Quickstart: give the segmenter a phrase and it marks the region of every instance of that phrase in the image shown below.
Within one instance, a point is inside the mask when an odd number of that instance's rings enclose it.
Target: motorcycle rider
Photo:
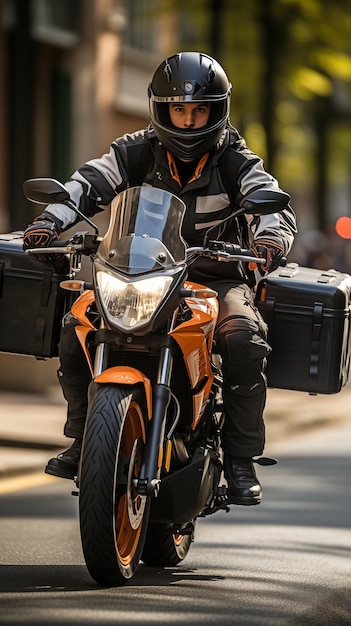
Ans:
[[[248,149],[245,141],[229,121],[231,85],[224,70],[217,61],[206,54],[195,52],[177,53],[164,60],[155,71],[148,90],[151,123],[147,128],[114,140],[107,154],[87,162],[74,173],[66,185],[78,208],[89,217],[106,208],[117,194],[129,186],[144,184],[167,190],[179,196],[187,206],[181,233],[189,246],[201,245],[205,230],[220,224],[253,190],[262,189],[276,197],[286,198],[286,206],[282,212],[230,221],[213,230],[213,237],[250,247],[256,256],[266,258],[262,273],[273,271],[291,248],[296,230],[295,214],[289,203],[290,197],[279,188],[277,180],[264,170],[262,159]],[[223,433],[224,471],[228,486],[229,503],[253,505],[261,501],[262,489],[255,472],[252,458],[262,454],[265,442],[263,413],[266,397],[265,361],[271,349],[266,340],[267,328],[254,304],[255,271],[239,263],[223,263],[200,257],[189,268],[189,280],[207,285],[218,291],[219,315],[216,331],[216,345],[223,362],[223,395],[225,419]],[[75,440],[70,448],[49,461],[45,471],[56,476],[73,479],[77,473],[87,409],[87,392],[91,377],[83,352],[74,332],[75,318],[70,313],[64,318],[59,347],[60,366],[57,374],[68,405],[64,434]],[[51,204],[25,229],[23,248],[45,247],[79,219],[74,211],[62,204]]]

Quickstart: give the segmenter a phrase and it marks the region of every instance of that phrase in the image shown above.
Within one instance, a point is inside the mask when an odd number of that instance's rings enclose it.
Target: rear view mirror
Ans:
[[[28,200],[41,204],[62,203],[67,203],[70,199],[70,194],[64,185],[55,179],[47,178],[35,178],[26,180],[23,185],[23,190],[24,194]]]
[[[263,189],[257,189],[240,200],[239,204],[239,208],[222,221],[221,224],[222,225],[236,217],[243,214],[262,215],[266,215],[279,212],[286,208],[290,200],[290,195],[280,190],[279,191]],[[203,240],[203,245],[205,248],[208,244],[211,232],[218,228],[217,224],[207,230]]]
[[[26,198],[31,201],[41,204],[64,204],[74,211],[78,216],[92,227],[97,235],[99,234],[99,230],[97,226],[77,208],[73,200],[71,200],[69,191],[63,184],[55,179],[49,178],[33,178],[25,181],[23,185],[23,191]]]
[[[239,204],[245,213],[259,215],[264,215],[281,211],[286,208],[290,200],[290,195],[282,191],[276,191],[264,189],[258,189],[243,198]]]

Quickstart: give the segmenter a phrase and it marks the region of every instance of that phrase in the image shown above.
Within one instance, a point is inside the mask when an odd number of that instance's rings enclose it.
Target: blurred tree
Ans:
[[[328,177],[331,150],[330,137],[333,127],[339,123],[340,118],[351,120],[351,0],[309,0],[305,2],[290,0],[289,5],[295,5],[294,19],[290,21],[290,30],[292,41],[288,49],[287,66],[289,70],[290,92],[296,98],[304,103],[305,122],[314,132],[315,194],[319,228],[324,231],[328,225],[328,195],[330,184]],[[339,96],[340,83],[344,84],[346,90],[341,100]]]
[[[160,3],[165,11],[170,9],[179,15],[179,48],[203,50],[214,56],[224,65],[233,84],[232,121],[245,136],[251,148],[264,157],[267,168],[283,181],[287,180],[292,185],[314,185],[312,190],[316,206],[317,225],[323,230],[327,224],[328,173],[330,169],[330,135],[336,125],[351,121],[351,0],[218,0],[167,0]]]
[[[221,57],[222,37],[221,39],[222,24],[224,4],[224,0],[209,0],[209,19],[211,26],[209,35],[211,55],[216,59]]]

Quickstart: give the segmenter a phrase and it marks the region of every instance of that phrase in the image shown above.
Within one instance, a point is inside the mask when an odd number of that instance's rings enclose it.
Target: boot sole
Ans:
[[[74,480],[74,479],[77,475],[77,471],[73,472],[66,471],[57,467],[53,467],[48,465],[45,468],[45,473],[61,478],[65,479]]]
[[[232,504],[244,506],[252,506],[257,505],[261,503],[261,497],[255,498],[249,497],[245,498],[245,497],[240,498],[236,497],[231,498],[229,494],[228,499],[228,504]]]

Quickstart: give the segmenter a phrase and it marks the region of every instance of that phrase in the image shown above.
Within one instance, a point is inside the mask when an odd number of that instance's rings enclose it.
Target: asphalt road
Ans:
[[[277,466],[258,469],[264,492],[264,500],[259,507],[233,507],[229,513],[222,512],[198,522],[195,541],[187,558],[179,567],[163,569],[140,566],[135,577],[124,588],[98,588],[86,570],[80,546],[77,499],[70,495],[71,482],[32,474],[32,486],[0,495],[0,624],[100,624],[156,625],[221,624],[243,626],[351,626],[351,485],[351,419],[274,442],[266,451],[280,459]]]

